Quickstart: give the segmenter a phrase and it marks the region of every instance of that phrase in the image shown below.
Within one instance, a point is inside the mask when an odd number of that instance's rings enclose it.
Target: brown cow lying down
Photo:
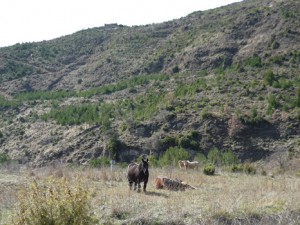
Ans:
[[[179,165],[180,168],[189,169],[194,169],[198,167],[199,166],[199,162],[197,161],[191,161],[193,162],[186,160],[180,160],[178,161]]]
[[[165,176],[159,176],[154,180],[156,189],[164,189],[176,191],[180,190],[183,191],[186,189],[198,189],[196,188],[181,181],[182,180],[174,179],[174,180],[169,178]]]

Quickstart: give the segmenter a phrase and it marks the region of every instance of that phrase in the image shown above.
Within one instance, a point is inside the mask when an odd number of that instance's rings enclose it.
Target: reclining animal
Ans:
[[[178,161],[179,165],[180,168],[189,169],[193,169],[198,168],[199,164],[199,162],[197,161],[181,160]]]
[[[198,189],[190,185],[185,183],[178,179],[174,179],[174,180],[169,178],[165,176],[157,176],[159,177],[155,178],[154,184],[157,190],[158,189],[165,189],[169,190],[176,191],[180,190],[183,191],[186,189]]]

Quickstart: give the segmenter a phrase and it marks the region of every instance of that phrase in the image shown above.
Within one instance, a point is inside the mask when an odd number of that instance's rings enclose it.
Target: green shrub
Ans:
[[[271,62],[278,65],[282,65],[286,59],[285,55],[276,55],[270,58],[270,62]]]
[[[267,86],[268,85],[272,86],[273,82],[277,80],[274,73],[272,72],[274,71],[268,70],[264,75],[264,82]]]
[[[76,184],[65,179],[59,179],[55,180],[51,178],[43,182],[41,181],[33,181],[31,184],[20,191],[16,210],[16,214],[13,220],[13,225],[49,225],[53,224],[66,225],[86,225],[97,224],[97,221],[94,217],[91,208],[91,192],[89,188],[84,187],[81,181],[77,178]]]
[[[0,153],[0,164],[7,162],[9,162],[10,161],[10,157],[6,154],[4,153]]]
[[[245,60],[245,65],[253,67],[262,67],[263,65],[261,58],[258,56],[254,56],[252,57],[251,57]]]
[[[198,153],[195,157],[194,160],[198,161],[200,164],[204,164],[208,161],[207,160],[206,156],[202,153]]]
[[[148,158],[149,162],[149,166],[154,167],[158,167],[159,165],[159,160],[152,155],[149,155]]]
[[[200,137],[200,133],[198,131],[194,130],[193,130],[189,132],[187,136],[189,137],[187,138],[193,139],[194,139],[194,140],[199,138]]]
[[[166,108],[167,111],[175,111],[175,106],[171,105],[167,105]],[[169,118],[172,119],[174,118]],[[168,118],[167,120],[169,121]],[[171,115],[172,115],[172,114],[171,113]],[[176,115],[175,114],[175,116],[176,116]]]
[[[293,86],[293,85],[292,81],[288,80],[284,78],[280,78],[282,79],[279,79],[279,84],[282,89],[287,89]]]
[[[168,122],[176,118],[176,114],[174,113],[170,113],[165,116],[166,121],[168,121]]]
[[[132,103],[133,108],[132,113],[133,111],[133,118],[137,121],[143,121],[151,118],[157,113],[161,106],[163,106],[165,97],[165,93],[162,91],[158,93],[152,90],[148,91],[143,95],[139,96],[138,95]]]
[[[231,172],[235,172],[233,173],[239,172],[243,172],[244,168],[243,164],[239,163],[240,164],[235,164],[231,165],[231,169],[230,167]]]
[[[278,81],[274,81],[272,85],[273,88],[280,88],[281,86]]]
[[[182,148],[190,148],[191,146],[191,140],[188,138],[184,136],[184,137],[179,138],[179,146]]]
[[[3,108],[14,108],[18,106],[19,104],[20,106],[20,101],[12,100],[8,100],[4,98],[4,97],[0,95],[0,109]]]
[[[245,114],[247,115],[241,115],[240,120],[241,120],[243,124],[253,125],[258,124],[265,122],[267,121],[258,113],[257,108],[253,107],[253,109],[252,107],[249,115]]]
[[[109,139],[107,143],[107,149],[110,155],[110,158],[116,160],[116,161],[120,161],[120,154],[123,150],[127,149],[127,146],[118,139],[119,138],[114,137],[110,139]]]
[[[177,97],[194,96],[194,95],[202,90],[208,89],[207,88],[206,80],[203,78],[198,78],[197,80],[192,83],[182,83],[180,82],[177,86],[174,91],[174,96]]]
[[[254,165],[248,162],[247,162],[243,164],[242,163],[230,165],[232,166],[230,168],[231,172],[237,173],[235,172],[243,172],[247,174],[256,174],[256,169]]]
[[[166,150],[166,151],[159,160],[159,164],[162,166],[167,166],[171,165],[176,167],[179,160],[184,160],[189,158],[189,154],[185,149],[176,147],[170,147],[170,148]]]
[[[41,119],[45,120],[52,119],[56,120],[59,124],[64,125],[78,125],[84,123],[93,124],[97,124],[95,123],[101,124],[103,129],[105,130],[109,129],[111,121],[109,120],[114,116],[113,112],[115,108],[114,104],[104,103],[100,105],[92,104],[72,105],[57,109],[53,107],[50,112],[42,115]]]
[[[92,167],[101,167],[110,165],[110,159],[104,156],[105,157],[101,157],[93,159],[89,161],[89,165]]]
[[[209,175],[214,175],[215,173],[215,166],[211,163],[205,165],[203,170],[204,174]]]
[[[208,118],[212,116],[211,109],[212,108],[208,105],[206,106],[201,110],[200,115],[202,119],[204,119]]]
[[[172,70],[173,73],[179,73],[180,69],[179,69],[178,65],[177,65],[173,67]]]
[[[178,143],[178,141],[176,137],[172,136],[167,136],[162,140],[162,144],[165,149],[167,149],[167,148],[176,146]]]
[[[227,150],[229,151],[224,151],[226,152],[222,153],[222,159],[223,165],[227,165],[227,166],[236,164],[240,161],[239,160],[235,154],[230,150]]]
[[[220,164],[222,161],[222,155],[218,149],[217,148],[214,148],[210,149],[208,153],[207,158],[210,163],[215,164],[213,165]]]
[[[122,123],[120,126],[120,128],[121,132],[125,132],[126,131],[128,127],[126,123]]]
[[[278,49],[280,47],[280,43],[276,42],[275,40],[271,45],[271,48],[274,49]]]
[[[272,113],[274,109],[276,109],[280,107],[280,104],[275,95],[271,94],[270,96],[269,94],[268,100],[267,98],[268,104],[267,113],[270,114]]]

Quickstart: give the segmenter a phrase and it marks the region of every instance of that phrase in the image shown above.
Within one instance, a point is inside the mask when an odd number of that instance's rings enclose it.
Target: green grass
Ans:
[[[80,97],[89,98],[96,95],[112,94],[112,93],[126,89],[133,88],[137,86],[145,85],[152,81],[164,81],[168,79],[168,76],[163,74],[154,74],[148,75],[138,76],[112,84],[108,84],[101,86],[82,91],[63,90],[53,91],[42,91],[26,92],[14,95],[14,99],[21,101],[46,100],[56,100],[68,98],[73,97]]]

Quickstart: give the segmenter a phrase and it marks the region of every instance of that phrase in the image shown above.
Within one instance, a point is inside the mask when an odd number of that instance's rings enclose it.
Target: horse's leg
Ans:
[[[140,181],[138,181],[138,192],[140,192],[141,186]]]
[[[134,189],[135,191],[137,187],[137,183],[135,181],[134,185]]]
[[[145,180],[144,183],[143,191],[146,192],[146,189],[148,180]]]
[[[132,189],[133,182],[131,181],[129,181],[129,187],[131,191]]]

